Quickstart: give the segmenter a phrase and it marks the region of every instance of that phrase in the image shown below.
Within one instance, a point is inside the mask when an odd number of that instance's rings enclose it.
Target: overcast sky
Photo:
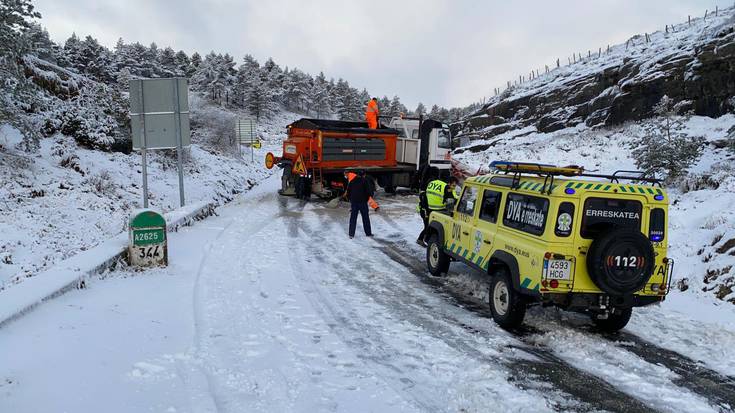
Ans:
[[[427,105],[462,106],[482,99],[507,81],[577,52],[624,42],[632,35],[662,29],[664,25],[686,21],[687,15],[700,16],[708,9],[732,5],[733,1],[699,0],[544,0],[507,1],[433,0],[372,1],[330,0],[322,1],[242,0],[34,0],[43,17],[41,23],[46,26],[54,40],[63,41],[74,32],[83,37],[89,34],[111,48],[121,36],[127,42],[155,43],[205,55],[210,50],[234,55],[239,63],[247,52],[262,62],[271,57],[282,66],[297,67],[314,75],[323,70],[328,77],[345,78],[355,87],[366,88],[374,95],[398,95],[410,109],[420,101]]]

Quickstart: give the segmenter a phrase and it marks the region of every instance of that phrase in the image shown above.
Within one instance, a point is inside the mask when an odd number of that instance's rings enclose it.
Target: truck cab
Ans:
[[[450,130],[447,125],[433,119],[400,117],[392,117],[387,127],[400,131],[399,135],[396,155],[399,163],[414,165],[417,171],[424,165],[448,171],[451,167],[452,140]]]

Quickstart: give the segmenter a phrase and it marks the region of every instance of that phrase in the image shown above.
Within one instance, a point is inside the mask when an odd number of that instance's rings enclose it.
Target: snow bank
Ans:
[[[27,313],[42,303],[65,293],[72,289],[83,287],[87,278],[103,271],[126,255],[128,244],[128,232],[123,232],[117,236],[93,248],[78,254],[12,288],[0,292],[0,328]],[[193,221],[201,219],[214,214],[215,202],[198,202],[165,214],[168,232],[175,231],[180,227],[190,225]]]

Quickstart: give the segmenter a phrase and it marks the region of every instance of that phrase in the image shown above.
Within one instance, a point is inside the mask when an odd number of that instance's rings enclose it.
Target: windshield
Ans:
[[[448,129],[439,129],[438,132],[438,147],[440,148],[447,149],[451,149],[451,137],[450,133]]]

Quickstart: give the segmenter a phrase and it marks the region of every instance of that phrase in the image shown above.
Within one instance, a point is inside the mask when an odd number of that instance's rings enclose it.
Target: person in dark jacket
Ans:
[[[353,238],[355,234],[358,213],[361,215],[364,229],[366,236],[371,237],[373,236],[370,223],[368,201],[373,195],[373,189],[365,175],[365,170],[359,170],[357,176],[349,182],[345,194],[345,198],[349,199],[351,206],[351,211],[349,223],[349,237]]]

